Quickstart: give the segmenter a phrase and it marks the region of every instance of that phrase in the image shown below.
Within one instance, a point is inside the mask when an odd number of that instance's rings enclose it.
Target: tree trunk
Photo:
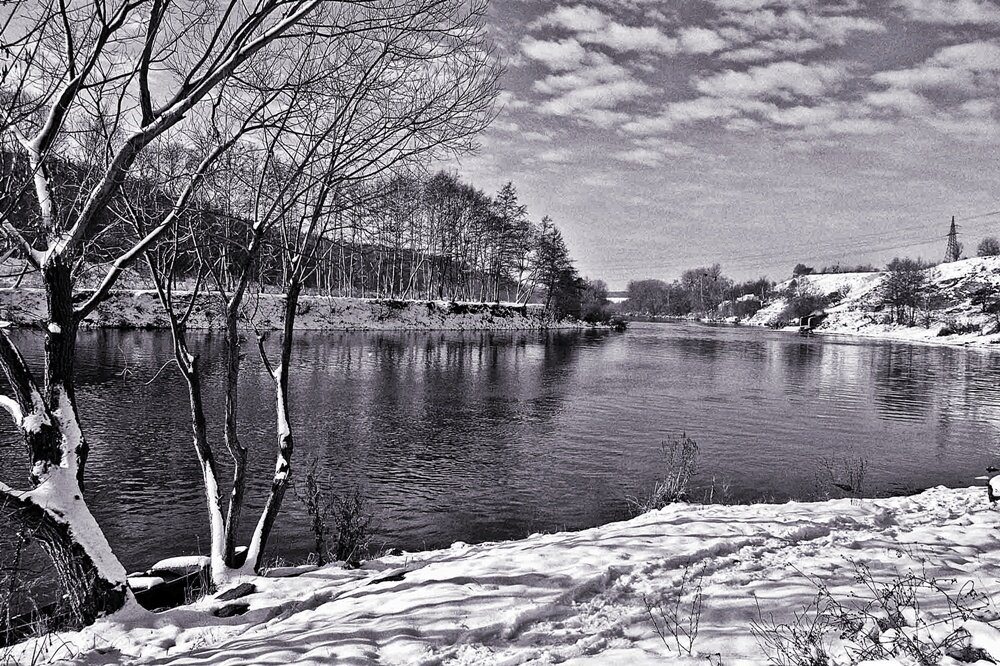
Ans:
[[[74,365],[78,325],[73,309],[71,268],[61,257],[57,257],[43,268],[43,277],[46,289],[49,322],[46,330],[44,392],[48,409],[57,415],[63,415],[66,424],[72,432],[65,432],[68,458],[62,464],[74,466],[79,486],[84,487],[83,477],[89,446],[76,419],[77,410],[74,383]],[[68,405],[63,404],[64,397]]]
[[[217,470],[213,452],[207,438],[207,428],[198,365],[198,357],[189,353],[183,331],[177,331],[175,335],[175,357],[188,385],[189,401],[192,417],[192,439],[202,472],[207,505],[210,521],[211,542],[210,546],[211,568],[214,583],[219,584],[225,582],[227,565],[226,556],[226,527],[222,512]]]
[[[237,545],[239,523],[246,489],[246,471],[248,450],[240,443],[237,432],[238,387],[240,358],[240,349],[237,308],[231,305],[227,307],[226,334],[226,386],[224,440],[234,462],[233,485],[226,520],[225,559],[228,567],[236,567],[235,552]]]
[[[227,581],[229,570],[226,564],[226,528],[222,512],[217,469],[213,451],[208,439],[203,397],[200,380],[199,357],[190,353],[186,338],[186,317],[179,318],[160,278],[147,255],[147,259],[160,302],[168,316],[173,342],[174,358],[188,386],[189,406],[191,412],[192,440],[202,473],[210,524],[210,547],[211,571],[214,583],[219,586]],[[197,298],[197,287],[191,298]]]
[[[288,285],[284,311],[280,358],[278,368],[269,368],[274,380],[276,402],[277,448],[277,461],[269,495],[249,546],[244,569],[257,571],[269,537],[281,505],[288,485],[294,443],[289,415],[288,394],[289,368],[294,337],[294,326],[301,285],[298,279],[293,277]],[[266,358],[261,342],[261,358]]]
[[[19,529],[37,541],[52,561],[64,593],[70,625],[79,627],[90,624],[100,617],[120,609],[131,596],[125,581],[125,570],[114,556],[80,494],[74,478],[66,477],[64,483],[49,481],[32,491],[24,493],[0,486],[0,496],[3,506]],[[58,502],[49,502],[53,490],[71,492],[70,497],[60,497]]]
[[[43,271],[47,292],[50,320],[45,334],[45,389],[40,389],[22,356],[5,332],[0,332],[0,364],[9,381],[15,399],[2,401],[21,432],[28,450],[31,490],[20,491],[0,483],[0,495],[15,521],[28,530],[50,556],[64,589],[73,621],[79,624],[89,624],[102,615],[120,609],[131,597],[126,585],[126,574],[85,502],[81,483],[87,449],[77,415],[73,386],[73,366],[77,325],[73,314],[69,268],[57,257]]]

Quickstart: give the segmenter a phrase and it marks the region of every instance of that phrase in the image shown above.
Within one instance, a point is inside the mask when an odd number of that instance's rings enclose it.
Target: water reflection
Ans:
[[[299,432],[296,456],[318,456],[337,484],[363,483],[379,508],[383,539],[407,548],[516,537],[538,530],[585,527],[620,517],[624,494],[637,492],[657,479],[659,442],[685,431],[700,442],[702,482],[728,480],[738,497],[804,497],[812,493],[819,460],[859,454],[869,458],[871,490],[938,484],[966,485],[1000,454],[1000,357],[989,352],[792,336],[765,331],[685,325],[638,324],[625,335],[577,333],[469,333],[301,334],[294,357],[292,419]],[[205,551],[206,526],[198,474],[189,439],[186,392],[181,378],[169,367],[157,374],[171,353],[169,337],[161,333],[103,331],[81,335],[80,398],[93,447],[88,495],[117,550],[130,567],[139,567],[167,553]],[[273,461],[274,425],[270,382],[254,355],[247,354],[240,407],[255,480],[249,492],[253,510],[262,502]],[[211,438],[221,444],[221,338],[207,335],[194,339],[206,373]],[[300,558],[308,550],[305,516],[292,498],[274,540],[283,555]],[[14,478],[23,465],[20,442],[6,430],[0,455],[4,479]],[[28,357],[39,358],[38,344],[28,346]]]
[[[951,350],[938,350],[937,355],[938,364],[925,363],[927,348],[914,345],[891,344],[879,349],[876,354],[876,364],[877,372],[873,373],[876,404],[880,414],[889,419],[918,421],[926,418],[932,406],[929,397],[936,384],[936,370],[947,363]]]

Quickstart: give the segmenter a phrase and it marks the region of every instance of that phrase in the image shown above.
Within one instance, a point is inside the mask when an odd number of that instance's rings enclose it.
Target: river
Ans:
[[[805,337],[757,329],[698,325],[637,323],[626,333],[593,332],[511,333],[301,333],[295,350],[291,415],[297,438],[296,461],[315,459],[335,490],[359,483],[377,511],[378,543],[408,549],[521,537],[533,532],[585,528],[625,516],[625,495],[641,493],[662,475],[661,443],[684,432],[699,443],[697,494],[713,484],[735,501],[817,498],[830,490],[828,468],[838,474],[845,460],[866,460],[865,495],[908,492],[935,485],[966,486],[1000,459],[1000,355],[987,351],[832,337]],[[163,556],[207,551],[207,522],[189,430],[186,389],[174,367],[160,368],[170,356],[169,334],[149,331],[94,331],[81,333],[77,396],[93,450],[88,469],[88,499],[116,550],[130,570],[141,569]],[[251,448],[253,476],[244,528],[249,534],[275,465],[272,388],[248,343],[240,406],[243,442]],[[302,506],[290,492],[273,541],[273,553],[294,560],[306,557],[311,543]],[[210,428],[221,461],[221,337],[196,336],[210,402]],[[4,480],[22,480],[23,445],[6,425],[0,455]],[[19,333],[31,361],[40,360],[38,343]]]

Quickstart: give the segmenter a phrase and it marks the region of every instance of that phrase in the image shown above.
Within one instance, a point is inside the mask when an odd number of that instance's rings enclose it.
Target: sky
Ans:
[[[633,278],[675,279],[684,269],[719,262],[730,277],[784,279],[799,261],[813,266],[870,263],[880,267],[896,255],[942,260],[951,216],[959,217],[959,237],[971,257],[983,235],[999,234],[1000,188],[1000,0],[583,0],[565,3],[539,0],[492,0],[491,30],[506,68],[499,117],[482,137],[479,153],[461,158],[455,168],[465,179],[490,193],[511,180],[535,221],[548,214],[562,230],[580,272],[622,290]]]

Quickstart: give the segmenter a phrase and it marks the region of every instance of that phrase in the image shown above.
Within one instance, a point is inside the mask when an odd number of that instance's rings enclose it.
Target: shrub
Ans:
[[[835,264],[836,265],[823,267],[816,273],[823,274],[865,273],[869,273],[878,272],[879,269],[876,268],[870,264],[860,264],[855,266]]]
[[[819,468],[816,473],[816,486],[821,495],[830,496],[832,489],[854,498],[859,498],[863,496],[866,490],[865,482],[868,468],[868,459],[862,456],[848,456],[838,460],[831,458],[825,458],[821,459]]]
[[[988,236],[981,240],[977,248],[977,256],[981,257],[994,256],[1000,255],[1000,241],[998,241],[996,237]]]
[[[795,321],[807,316],[818,310],[822,310],[829,305],[830,301],[828,297],[818,293],[805,283],[798,283],[786,292],[786,299],[787,303],[780,317],[786,321]]]
[[[662,462],[664,476],[645,497],[628,497],[627,502],[635,515],[662,508],[670,504],[688,500],[690,483],[696,471],[698,444],[683,433],[680,438],[661,443]]]
[[[367,554],[373,538],[374,515],[362,488],[358,486],[352,486],[343,494],[333,496],[333,505],[332,516],[336,538],[333,554],[335,560],[353,564],[359,563]]]
[[[314,540],[314,554],[319,565],[326,564],[330,559],[356,565],[366,555],[373,536],[374,515],[360,486],[351,486],[342,494],[332,493],[329,489],[332,480],[330,475],[321,476],[320,463],[313,457],[303,468],[303,479],[293,484],[293,492],[305,507],[310,520],[310,527]]]
[[[996,322],[1000,325],[1000,289],[995,285],[991,283],[976,290],[971,296],[970,304],[980,306],[982,312],[993,316]]]
[[[772,615],[765,615],[758,602],[758,618],[750,624],[752,633],[771,663],[780,666],[818,666],[834,662],[833,646],[836,642],[852,663],[880,660],[902,661],[927,666],[940,663],[944,655],[972,655],[968,632],[959,624],[968,620],[989,621],[996,616],[989,599],[970,582],[960,585],[956,579],[932,578],[921,572],[906,571],[879,581],[865,564],[853,562],[854,579],[860,588],[846,600],[836,598],[823,583],[808,579],[818,589],[815,597],[787,623],[776,622]]]
[[[937,334],[940,337],[951,335],[967,334],[972,333],[979,333],[982,329],[981,325],[970,320],[966,319],[960,319],[952,317],[945,321],[942,327]]]
[[[690,564],[685,567],[676,590],[666,598],[654,599],[647,595],[642,596],[646,611],[655,631],[666,647],[678,650],[678,654],[692,656],[695,641],[698,635],[704,604],[703,586],[704,568],[693,572]]]
[[[890,307],[895,323],[912,326],[916,324],[916,312],[922,301],[922,296],[928,284],[926,272],[928,265],[920,260],[896,257],[887,266],[887,275],[881,286],[881,298],[883,306]]]
[[[469,303],[461,303],[452,301],[449,303],[448,310],[449,314],[459,315],[470,314],[477,314],[481,313],[487,309],[487,305],[485,303],[481,304]]]
[[[756,298],[747,298],[749,299],[737,300],[733,306],[733,315],[739,319],[746,319],[751,317],[761,309],[762,305],[761,301]]]
[[[5,648],[29,639],[46,637],[49,633],[80,627],[82,622],[72,611],[66,598],[61,594],[64,590],[58,578],[58,573],[45,559],[37,537],[30,529],[13,523],[4,504],[0,503],[0,594],[0,665],[22,663],[13,659]],[[48,663],[48,659],[40,661],[47,648],[23,663]],[[45,640],[35,644],[41,647]]]

